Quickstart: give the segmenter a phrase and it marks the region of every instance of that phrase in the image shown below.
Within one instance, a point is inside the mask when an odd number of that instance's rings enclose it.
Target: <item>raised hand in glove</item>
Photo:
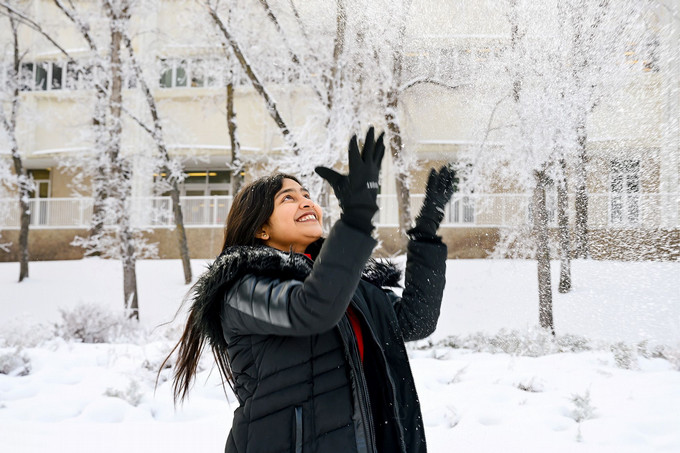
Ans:
[[[368,130],[361,154],[359,152],[356,135],[353,136],[349,143],[348,153],[349,163],[349,173],[345,175],[339,173],[332,169],[325,167],[316,167],[315,171],[331,185],[343,211],[341,217],[345,223],[368,233],[373,230],[372,219],[378,209],[377,200],[377,195],[379,187],[379,172],[385,148],[383,142],[384,133],[380,135],[376,142],[374,138],[374,128],[372,127]]]
[[[447,166],[443,166],[438,173],[435,169],[431,169],[426,188],[425,199],[420,212],[415,221],[415,227],[407,232],[413,239],[433,239],[437,237],[436,233],[439,226],[444,217],[444,207],[450,200],[457,187],[458,180],[455,175],[455,171]]]

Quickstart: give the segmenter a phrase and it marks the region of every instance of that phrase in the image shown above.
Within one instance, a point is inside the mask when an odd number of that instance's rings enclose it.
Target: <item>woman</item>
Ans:
[[[349,175],[343,175],[322,166],[315,171],[331,184],[344,212],[324,241],[321,228],[322,212],[296,178],[281,174],[255,181],[242,189],[235,198],[227,220],[223,251],[193,288],[193,300],[188,322],[180,342],[174,377],[175,401],[185,398],[196,371],[199,356],[207,339],[223,375],[231,385],[239,401],[225,452],[264,452],[426,452],[425,438],[417,395],[403,342],[427,337],[436,327],[443,290],[447,248],[436,235],[445,205],[453,194],[454,174],[445,167],[430,174],[425,202],[410,234],[404,291],[401,298],[383,287],[395,287],[400,279],[399,271],[368,259],[377,242],[371,236],[373,215],[377,212],[378,175],[384,151],[383,134],[375,142],[373,127],[369,130],[360,156],[355,135],[349,145]]]

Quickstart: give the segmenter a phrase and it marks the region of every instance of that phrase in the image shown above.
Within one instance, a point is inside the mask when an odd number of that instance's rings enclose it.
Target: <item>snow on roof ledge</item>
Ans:
[[[459,140],[451,139],[449,140],[421,140],[417,141],[417,144],[430,145],[479,145],[482,143],[477,140]],[[500,144],[500,142],[496,142],[486,141],[485,143],[488,145]]]
[[[35,151],[31,154],[34,155],[38,155],[55,154],[72,152],[79,151],[84,151],[89,149],[91,148],[85,147],[75,147],[73,148],[66,148],[48,149]]]

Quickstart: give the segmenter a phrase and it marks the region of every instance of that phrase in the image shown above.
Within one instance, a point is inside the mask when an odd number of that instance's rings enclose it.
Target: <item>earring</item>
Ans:
[[[267,235],[269,234],[263,233],[262,235],[262,239],[265,240],[267,240],[269,236]]]

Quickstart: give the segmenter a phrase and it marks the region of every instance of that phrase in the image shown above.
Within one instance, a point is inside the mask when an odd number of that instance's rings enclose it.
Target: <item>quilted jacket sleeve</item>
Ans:
[[[438,239],[431,241],[424,241],[412,240],[408,243],[406,268],[405,273],[405,285],[401,298],[391,293],[395,310],[404,341],[412,341],[422,339],[434,333],[440,313],[440,310],[445,283],[445,278],[447,251],[447,246]]]
[[[246,275],[234,284],[225,294],[222,315],[223,328],[236,335],[253,334],[301,336],[324,332],[331,329],[339,322],[346,310],[359,282],[362,271],[376,243],[371,236],[345,224],[341,219],[334,226],[326,239],[309,275],[304,282],[293,280],[282,280],[252,275]]]

